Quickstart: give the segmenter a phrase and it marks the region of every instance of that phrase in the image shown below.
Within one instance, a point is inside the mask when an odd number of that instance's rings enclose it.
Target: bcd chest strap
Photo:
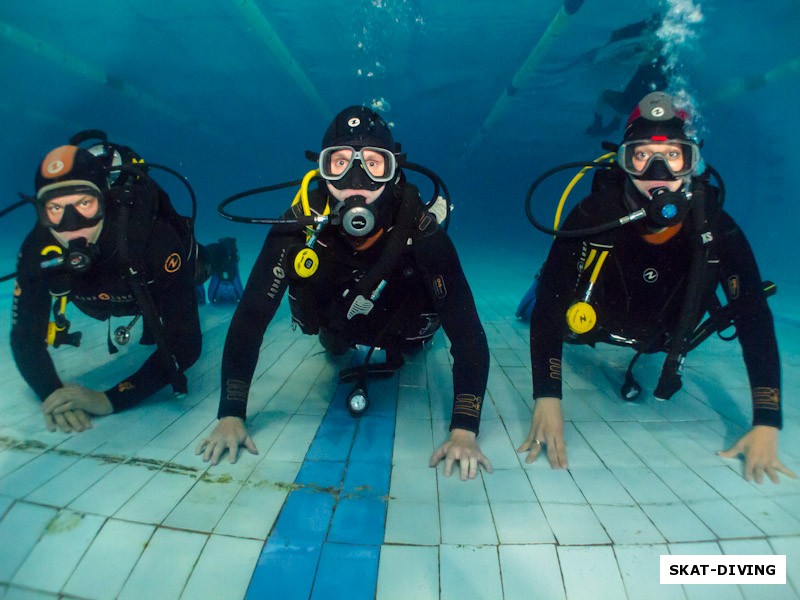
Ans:
[[[151,330],[157,346],[159,354],[171,370],[171,384],[175,395],[185,395],[188,391],[188,383],[173,352],[169,348],[163,324],[154,303],[145,278],[144,260],[140,252],[131,253],[127,236],[133,204],[136,200],[132,193],[119,195],[119,215],[117,225],[117,246],[121,259],[127,266],[127,277],[134,297],[144,318],[145,323]]]

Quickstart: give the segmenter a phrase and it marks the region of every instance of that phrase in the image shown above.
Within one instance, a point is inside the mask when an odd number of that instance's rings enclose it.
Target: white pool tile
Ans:
[[[613,471],[614,475],[638,504],[670,504],[679,502],[679,498],[657,475],[647,468],[639,468],[635,469],[618,469]]]
[[[158,469],[131,464],[120,464],[90,487],[68,506],[74,510],[110,516],[117,512],[145,483],[155,476]]]
[[[610,544],[611,541],[602,525],[593,511],[588,505],[563,504],[551,503],[542,503],[541,505],[551,529],[556,537],[557,542],[560,546],[583,545],[593,545]]]
[[[385,543],[392,544],[439,545],[442,540],[439,506],[435,501],[400,500],[390,499],[388,503],[384,539]]]
[[[573,479],[569,471],[563,470],[553,470],[549,468],[541,470],[530,470],[526,472],[537,498],[540,502],[578,504],[584,505],[588,503]]]
[[[417,420],[422,419],[430,420],[431,417],[430,404],[427,388],[410,385],[400,385],[398,389],[397,406],[397,416],[398,420],[403,419]],[[414,364],[412,367],[421,372],[423,378],[425,374],[424,368]],[[402,383],[404,371],[411,365],[402,367],[400,379]]]
[[[642,504],[641,508],[668,542],[688,542],[712,540],[717,538],[688,507],[682,503],[675,504],[660,504],[654,505]]]
[[[92,457],[85,457],[74,463],[34,491],[29,494],[26,499],[33,502],[55,506],[66,506],[83,493],[85,489],[101,479],[113,469],[115,465]]]
[[[749,519],[738,510],[727,500],[721,498],[717,500],[710,500],[688,501],[687,505],[692,512],[696,514],[711,531],[720,539],[755,537],[765,534]]]
[[[260,541],[234,538],[216,535],[211,535],[208,540],[180,597],[183,600],[240,600],[244,598],[250,579],[263,545]]]
[[[13,586],[8,586],[8,589],[4,596],[2,596],[4,600],[56,600],[60,597],[55,594]]]
[[[791,535],[800,535],[800,520],[784,510],[770,498],[733,498],[729,501],[768,536]]]
[[[427,466],[434,449],[432,432],[431,421],[419,419],[402,419],[397,417],[392,459],[392,464],[411,467]]]
[[[156,529],[152,526],[109,519],[105,523],[82,558],[63,590],[66,594],[98,600],[112,600],[116,598]]]
[[[716,491],[691,470],[685,467],[671,468],[664,468],[658,467],[653,469],[654,473],[671,489],[685,501],[707,501],[720,499],[721,497]]]
[[[2,490],[5,486],[2,481],[8,477],[28,463],[45,453],[43,449],[36,448],[24,451],[13,447],[3,451],[1,455],[0,466],[0,493],[17,497],[21,496],[12,489]]]
[[[613,543],[618,545],[635,544],[656,544],[665,542],[664,538],[643,511],[637,506],[621,506],[593,505],[592,509],[602,524]]]
[[[114,514],[115,518],[151,524],[160,524],[188,492],[197,482],[197,475],[167,470],[161,470],[151,478],[118,510]]]
[[[6,496],[0,495],[0,522],[1,522],[6,513],[11,507],[14,503],[16,499]]]
[[[504,600],[561,600],[566,598],[557,551],[555,546],[551,544],[541,544],[537,545],[503,545],[499,547],[500,565],[503,581]]]
[[[494,469],[499,469],[518,468],[520,464],[516,449],[509,437],[507,432],[502,422],[498,420],[494,421],[482,421],[480,434],[477,440],[483,453],[489,460]]]
[[[573,468],[569,471],[582,494],[590,504],[597,504],[617,506],[633,506],[635,503],[633,499],[608,469],[579,469]]]
[[[592,469],[605,468],[604,462],[601,458],[581,434],[573,423],[565,422],[564,430],[566,447],[567,461],[569,469]],[[537,459],[537,462],[549,465],[549,461],[544,450]]]
[[[523,470],[518,468],[514,469],[495,469],[493,474],[484,477],[485,488],[490,502],[494,504],[498,502],[529,502],[536,499],[530,481]]]
[[[207,532],[213,531],[215,527],[241,488],[256,466],[256,461],[260,458],[248,454],[240,456],[236,463],[232,465],[226,462],[210,467],[193,485],[174,507],[164,521],[164,526]]]
[[[628,598],[641,598],[649,600],[684,600],[685,596],[681,585],[660,585],[660,556],[670,554],[668,547],[664,545],[616,545],[614,549],[619,570],[622,576]]]
[[[770,539],[769,543],[772,549],[775,554],[782,554],[786,556],[787,584],[791,586],[797,597],[800,597],[800,536],[788,536]]]
[[[8,511],[0,522],[0,581],[9,582],[28,556],[46,529],[48,525],[57,515],[57,510],[21,501],[15,503]]]
[[[427,600],[439,598],[439,547],[383,545],[381,549],[377,585],[377,598],[384,600]]]
[[[636,454],[645,464],[651,467],[668,467],[685,468],[685,464],[667,447],[656,438],[640,422],[616,422],[608,424],[617,434]]]
[[[266,455],[270,460],[296,462],[303,460],[321,422],[321,416],[313,415],[294,415],[289,421],[269,450]]]
[[[497,535],[491,511],[488,504],[457,504],[441,502],[439,509],[443,544],[460,544],[476,546],[498,543]]]
[[[72,455],[65,455],[49,452],[45,452],[20,467],[0,480],[0,493],[18,498],[22,498],[29,494],[55,477],[78,461],[80,457]]]
[[[49,522],[42,535],[10,582],[16,585],[57,593],[63,588],[85,551],[90,545],[105,521],[104,517],[82,514],[67,510],[62,510]],[[42,565],[48,565],[44,570]]]
[[[492,477],[491,474],[480,474],[473,479],[461,480],[458,466],[454,465],[449,477],[444,476],[443,460],[436,470],[439,499],[441,504],[473,504],[488,505],[488,499],[483,481],[484,477]]]
[[[436,470],[426,466],[413,466],[395,465],[392,469],[389,494],[392,499],[407,501],[429,502],[437,498],[437,474]],[[487,482],[493,478],[487,478]]]
[[[498,539],[501,544],[555,544],[555,537],[539,503],[535,502],[493,502],[491,508]]]
[[[614,599],[626,597],[625,589],[612,547],[594,546],[575,547],[561,546],[557,549],[567,597],[571,600],[596,600],[601,598]]]
[[[479,600],[495,600],[502,597],[502,586],[497,548],[493,546],[484,546],[480,547],[472,546],[443,544],[440,548],[440,600],[461,600],[468,598]]]
[[[201,534],[158,528],[154,534],[119,595],[120,600],[140,600],[144,598],[177,598],[183,590],[207,540],[208,536]]]
[[[214,532],[219,534],[249,538],[266,539],[279,513],[288,494],[293,488],[293,484],[301,463],[294,462],[266,461],[259,464],[231,502],[224,514],[215,527]]]
[[[644,466],[641,460],[623,441],[608,424],[597,422],[582,422],[574,424],[607,468],[634,468]]]

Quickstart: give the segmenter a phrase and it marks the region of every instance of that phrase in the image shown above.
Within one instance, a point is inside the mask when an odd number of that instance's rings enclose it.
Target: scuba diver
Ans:
[[[121,411],[136,405],[170,383],[177,396],[188,393],[184,371],[198,360],[202,342],[195,288],[195,263],[198,248],[193,236],[193,219],[176,214],[165,191],[147,173],[154,167],[175,173],[160,165],[145,164],[130,148],[109,144],[102,133],[95,130],[76,135],[70,144],[53,149],[41,162],[35,176],[35,197],[31,198],[39,220],[24,241],[18,256],[11,336],[12,355],[21,374],[41,400],[46,426],[50,431],[79,432],[91,427],[91,417]],[[138,370],[104,392],[73,384],[62,383],[47,346],[80,345],[80,333],[70,333],[66,310],[69,301],[91,318],[109,321],[108,348],[112,354],[118,350],[111,338],[111,317],[128,317],[129,324],[116,328],[113,338],[121,346],[129,341],[131,329],[141,316],[143,324],[142,343],[157,347]],[[78,145],[93,134],[101,134],[105,148],[96,154]]]
[[[663,52],[663,43],[657,34],[662,22],[661,16],[657,13],[649,18],[615,30],[605,47],[624,46],[630,57],[637,58],[637,68],[622,91],[614,89],[607,89],[600,92],[595,105],[593,122],[586,128],[585,134],[589,136],[604,136],[616,131],[619,126],[622,117],[632,105],[649,92],[667,88],[673,69],[668,65]],[[603,124],[604,114],[611,110],[611,117],[607,123]]]
[[[733,324],[740,342],[751,388],[753,412],[751,429],[720,457],[745,456],[745,477],[761,482],[765,474],[777,484],[779,473],[796,477],[778,458],[778,431],[782,426],[780,364],[772,315],[766,301],[766,289],[747,239],[729,214],[723,211],[724,185],[714,169],[702,162],[698,145],[685,131],[689,117],[666,93],[654,92],[642,98],[628,119],[622,143],[616,150],[614,163],[581,163],[598,168],[590,193],[569,214],[561,228],[552,230],[541,227],[530,212],[530,199],[539,179],[529,191],[526,208],[532,224],[556,236],[538,281],[530,328],[530,347],[535,405],[529,434],[517,451],[528,452],[526,462],[533,462],[544,446],[552,468],[567,468],[562,407],[562,342],[593,345],[602,342],[636,349],[620,394],[627,400],[634,400],[642,390],[632,377],[632,366],[642,353],[666,352],[667,356],[653,396],[664,401],[680,389],[685,354],[715,331],[721,333]],[[722,308],[715,291],[720,285],[729,304]],[[699,324],[706,311],[712,318]],[[718,185],[712,185],[709,174],[713,174]]]
[[[385,371],[397,370],[403,363],[402,354],[419,350],[441,325],[452,343],[454,400],[449,439],[432,454],[430,467],[445,459],[445,475],[449,477],[453,463],[458,460],[462,479],[475,478],[480,464],[489,472],[493,469],[476,441],[489,367],[488,343],[455,249],[435,217],[420,201],[418,189],[407,181],[402,167],[411,168],[395,143],[389,126],[378,114],[363,106],[351,106],[337,115],[324,135],[320,155],[308,154],[319,163],[320,184],[301,201],[303,186],[293,207],[284,214],[287,224],[274,224],[254,266],[228,332],[223,355],[219,421],[212,433],[199,444],[196,452],[215,465],[227,449],[231,463],[235,461],[240,444],[255,454],[256,448],[244,425],[249,391],[263,336],[287,288],[293,320],[305,334],[316,335],[329,354],[339,355],[358,345],[385,349],[387,357],[382,367]],[[303,228],[296,225],[304,219],[321,225]],[[359,416],[358,407],[350,405],[352,416]],[[316,172],[312,170],[305,178],[306,185]]]

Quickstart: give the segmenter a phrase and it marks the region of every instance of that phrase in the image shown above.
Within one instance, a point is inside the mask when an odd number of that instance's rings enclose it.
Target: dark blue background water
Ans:
[[[44,154],[82,128],[103,128],[117,141],[132,146],[149,161],[176,167],[190,179],[200,197],[199,238],[207,242],[227,234],[239,238],[246,265],[265,237],[263,228],[228,223],[217,216],[215,206],[227,195],[255,186],[298,178],[312,166],[302,153],[317,148],[332,114],[350,104],[372,104],[382,109],[411,160],[427,165],[444,176],[457,206],[451,233],[467,259],[484,249],[495,256],[531,256],[531,275],[541,260],[550,240],[527,225],[521,205],[529,183],[542,171],[563,162],[593,158],[600,153],[599,139],[585,136],[599,91],[623,87],[637,66],[630,45],[607,46],[589,60],[585,53],[605,45],[613,29],[671,9],[675,16],[667,36],[678,45],[670,52],[681,87],[690,93],[705,142],[704,156],[723,175],[728,187],[727,207],[748,233],[765,275],[783,284],[783,301],[798,298],[795,238],[800,214],[795,194],[800,140],[800,4],[795,0],[662,1],[590,0],[568,21],[484,136],[477,137],[492,108],[563,5],[558,0],[418,0],[356,0],[352,2],[254,0],[129,0],[3,0],[0,4],[0,125],[4,134],[0,180],[5,205],[15,200],[17,191],[32,192],[33,173]],[[4,273],[14,270],[14,255],[34,217],[27,206],[5,220],[0,267]],[[241,206],[243,212],[277,215],[290,203],[293,192],[261,197]],[[549,221],[559,192],[555,187],[539,206],[541,220]],[[186,206],[184,194],[172,186],[176,204]],[[305,91],[292,72],[309,82]],[[607,137],[619,142],[621,129]]]

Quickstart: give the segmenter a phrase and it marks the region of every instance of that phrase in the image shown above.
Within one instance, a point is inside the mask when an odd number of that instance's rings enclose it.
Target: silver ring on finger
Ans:
[[[543,442],[537,439],[534,439],[533,443],[538,446],[543,446],[544,444]]]

